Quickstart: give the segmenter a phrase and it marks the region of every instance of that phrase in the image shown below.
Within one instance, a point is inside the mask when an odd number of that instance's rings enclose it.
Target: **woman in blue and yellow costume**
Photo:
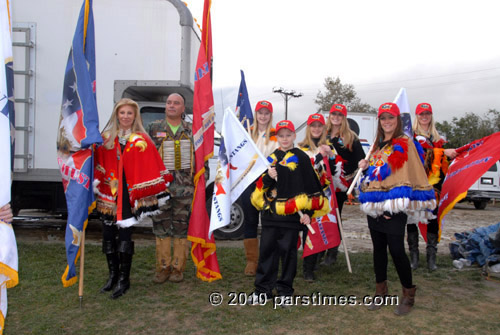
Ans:
[[[109,272],[109,277],[106,283],[101,289],[102,293],[112,291],[111,298],[116,299],[126,293],[130,286],[130,273],[135,244],[132,240],[132,227],[145,217],[160,213],[159,206],[169,199],[168,185],[172,178],[165,167],[158,153],[154,144],[143,128],[138,104],[130,99],[121,99],[115,106],[111,117],[102,134],[104,144],[96,149],[95,158],[94,191],[97,195],[97,210],[103,220],[103,252],[106,256]]]
[[[405,228],[407,221],[426,222],[434,217],[432,212],[436,206],[436,201],[433,189],[429,183],[418,152],[413,140],[403,135],[402,123],[398,106],[392,103],[385,103],[380,106],[378,113],[378,123],[376,141],[368,161],[363,159],[359,163],[360,168],[366,170],[360,184],[360,193],[359,198],[362,211],[367,214],[369,228],[373,246],[373,256],[376,281],[376,289],[375,296],[383,297],[388,294],[387,283],[387,270],[388,260],[387,249],[388,247],[402,286],[403,296],[395,311],[396,315],[403,315],[409,313],[414,304],[416,288],[412,280],[412,272],[409,260],[405,252],[404,242]],[[382,305],[372,303],[367,309],[378,310]]]
[[[428,177],[429,183],[433,186],[436,193],[436,197],[439,202],[441,187],[449,165],[448,158],[455,158],[457,154],[455,149],[444,149],[443,147],[446,142],[439,134],[436,129],[433,116],[432,107],[429,103],[419,103],[416,108],[416,119],[413,125],[413,130],[415,139],[422,147],[425,153],[424,166]],[[437,246],[439,241],[441,229],[436,218],[429,221],[427,225],[420,225],[422,231],[422,235],[426,237],[426,257],[428,269],[431,271],[437,270],[436,262]],[[418,268],[419,264],[419,257],[418,242],[419,240],[417,224],[408,224],[407,229],[407,240],[410,252],[411,266],[414,270]],[[437,215],[437,208],[433,214]]]

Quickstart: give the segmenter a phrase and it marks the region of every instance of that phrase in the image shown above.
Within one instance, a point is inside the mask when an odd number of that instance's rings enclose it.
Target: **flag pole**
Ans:
[[[246,119],[246,123],[247,131],[250,135],[251,134],[250,129],[250,124],[248,119]]]
[[[342,243],[345,255],[349,273],[352,273],[352,270],[349,257],[348,250],[345,237],[343,228],[342,221],[338,207],[337,206],[336,211],[337,216],[339,231],[340,229]]]
[[[357,172],[347,192],[347,196],[351,195],[351,194],[361,175],[362,171],[363,170],[358,168]],[[367,160],[368,160],[374,148],[375,144],[375,140],[374,140],[372,145],[371,145],[369,150],[366,155],[364,159]]]
[[[84,264],[85,244],[85,230],[83,230],[80,245],[80,268],[79,289],[79,298],[80,308],[82,308],[83,297],[84,281]]]

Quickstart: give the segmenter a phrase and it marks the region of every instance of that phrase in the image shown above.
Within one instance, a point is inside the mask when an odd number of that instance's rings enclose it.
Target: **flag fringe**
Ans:
[[[194,263],[197,268],[197,277],[202,280],[207,282],[211,282],[216,280],[223,279],[220,273],[208,269],[205,265],[206,264],[205,259],[206,259],[213,254],[215,254],[216,248],[215,243],[207,243],[204,239],[191,236],[188,236],[188,240],[192,242],[191,253],[192,258]],[[203,259],[199,260],[196,256],[194,250],[200,245],[201,248],[208,249],[203,252]]]
[[[438,233],[438,242],[440,241],[442,230],[442,222],[443,218],[448,214],[448,212],[452,210],[456,204],[457,203],[461,200],[466,197],[467,193],[467,191],[465,191],[457,196],[455,200],[453,200],[447,207],[446,206],[441,214],[441,215],[438,219],[439,232]]]
[[[18,272],[9,266],[3,263],[0,263],[0,274],[10,278],[9,280],[5,281],[6,285],[7,288],[11,288],[16,286],[17,285],[19,281],[18,276]]]

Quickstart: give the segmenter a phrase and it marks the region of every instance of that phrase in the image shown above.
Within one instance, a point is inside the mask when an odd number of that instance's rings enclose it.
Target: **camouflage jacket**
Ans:
[[[147,131],[164,161],[165,165],[169,171],[173,175],[174,179],[169,188],[173,197],[193,196],[194,192],[194,185],[193,180],[195,173],[195,158],[193,144],[192,124],[182,120],[174,136],[170,127],[167,123],[165,119],[152,122],[149,126]],[[205,164],[205,177],[207,180],[209,172],[208,164]],[[181,142],[183,144],[181,149]]]

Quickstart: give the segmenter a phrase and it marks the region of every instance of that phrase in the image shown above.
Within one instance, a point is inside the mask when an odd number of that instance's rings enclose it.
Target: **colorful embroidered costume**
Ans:
[[[434,186],[437,192],[439,192],[441,187],[442,182],[447,172],[449,165],[448,158],[444,154],[444,150],[443,146],[446,142],[441,138],[437,141],[433,141],[433,139],[426,136],[422,134],[415,134],[414,136],[416,141],[421,145],[425,152],[424,167],[428,177],[429,183]],[[436,194],[439,196],[439,193]]]
[[[109,220],[116,220],[119,226],[128,227],[138,222],[135,218],[139,219],[159,213],[159,206],[169,198],[168,185],[172,178],[163,164],[153,143],[145,133],[131,133],[122,149],[117,136],[112,149],[107,149],[104,145],[97,148],[95,155],[94,191],[97,195],[97,211]],[[123,202],[127,200],[122,197],[125,191],[127,193],[131,211],[134,217],[122,219]],[[103,137],[106,142],[107,136],[106,132]]]
[[[285,152],[279,149],[269,156],[268,160],[271,162],[271,166],[276,167],[279,178],[277,182],[265,173],[257,182],[256,188],[251,197],[252,204],[258,209],[265,211],[261,220],[265,221],[264,216],[269,218],[278,216],[285,216],[295,214],[299,211],[310,213],[311,217],[315,217],[325,215],[329,210],[328,199],[323,195],[322,188],[315,171],[312,166],[309,158],[304,152],[297,148],[293,148]]]
[[[369,160],[369,166],[361,182],[359,199],[362,211],[374,218],[387,212],[391,214],[403,213],[408,214],[408,222],[426,222],[435,217],[432,212],[436,206],[436,199],[432,187],[428,182],[414,143],[405,136],[401,136],[386,143],[373,152]]]

